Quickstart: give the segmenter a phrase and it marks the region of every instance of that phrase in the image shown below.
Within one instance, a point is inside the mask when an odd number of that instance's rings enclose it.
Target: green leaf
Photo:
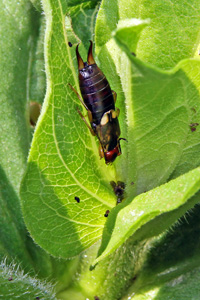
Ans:
[[[116,39],[120,41],[126,45],[129,49],[131,51],[135,51],[136,48],[140,37],[141,37],[141,33],[142,31],[150,22],[149,20],[131,19],[125,19],[123,20],[119,20],[117,27],[115,31],[113,31],[112,35],[116,37]],[[130,40],[130,36],[132,37]]]
[[[171,176],[171,178],[175,178],[180,175],[187,172],[192,169],[200,165],[200,126],[199,128],[200,113],[199,98],[195,96],[197,91],[200,95],[200,79],[199,77],[200,67],[199,63],[197,64],[196,60],[190,60],[189,62],[185,61],[182,62],[181,67],[183,71],[187,76],[191,82],[187,97],[188,101],[188,107],[190,110],[190,119],[189,123],[190,127],[189,133],[185,144],[183,150],[181,157],[174,171]]]
[[[28,169],[21,190],[23,212],[26,224],[34,240],[46,250],[54,255],[62,257],[73,257],[100,239],[105,219],[104,215],[107,209],[115,206],[115,198],[109,183],[113,176],[113,168],[105,165],[105,162],[99,160],[98,149],[95,141],[78,114],[76,108],[81,105],[75,94],[70,88],[68,82],[77,89],[77,76],[73,64],[75,57],[75,49],[68,46],[68,41],[65,29],[65,11],[60,1],[45,1],[44,6],[47,20],[45,57],[47,66],[47,76],[48,80],[47,93],[41,116],[38,122],[29,157]],[[75,197],[80,197],[80,203],[75,202]],[[105,178],[101,174],[106,174]]]
[[[151,189],[165,182],[174,169],[180,158],[189,132],[190,116],[190,111],[188,103],[193,93],[196,102],[199,102],[199,94],[195,87],[188,79],[187,75],[182,70],[181,65],[171,71],[166,72],[156,69],[152,66],[143,63],[131,55],[130,50],[115,35],[115,38],[124,51],[117,50],[119,58],[118,70],[120,71],[120,76],[125,97],[127,125],[127,130],[126,137],[128,141],[127,146],[127,156],[124,162],[125,168],[124,176],[126,176],[127,190],[128,197],[131,197]],[[108,50],[113,48],[114,42],[111,41],[107,47]],[[196,69],[200,69],[199,60],[195,64]]]
[[[7,256],[10,261],[13,257],[29,270],[32,268],[32,261],[26,248],[26,244],[27,232],[22,217],[19,200],[19,185],[26,166],[26,162],[29,146],[29,130],[26,87],[27,89],[27,79],[29,56],[29,49],[28,42],[33,33],[31,24],[32,12],[32,5],[26,1],[15,1],[9,2],[1,1],[0,6],[1,23],[0,32],[1,37],[0,42],[0,55],[1,59],[0,70],[1,75],[0,96],[0,143],[1,145],[0,152],[0,234],[1,238],[0,243],[0,258]]]
[[[200,240],[199,235],[199,216],[200,206],[196,205],[192,210],[183,217],[173,226],[172,230],[169,231],[146,243],[147,247],[147,251],[145,259],[139,271],[135,271],[135,279],[131,286],[126,293],[127,298],[132,295],[150,294],[155,287],[159,292],[167,282],[170,287],[170,281],[174,281],[182,275],[189,273],[200,265],[199,248],[199,244]],[[194,286],[191,290],[194,295],[196,295],[195,281],[193,282]],[[185,281],[185,292],[187,295],[188,289],[187,284]],[[196,201],[197,203],[200,195],[199,192],[193,197],[198,198]],[[176,295],[174,298],[170,296],[170,299],[176,299],[183,298]],[[188,284],[191,289],[191,283],[188,283]],[[157,292],[155,296],[156,298]]]
[[[128,131],[127,137],[128,141],[127,149],[128,155],[127,163],[125,171],[128,178],[126,189],[129,201],[136,195],[151,189],[165,182],[169,177],[181,157],[182,151],[185,143],[192,133],[189,128],[191,111],[190,108],[190,102],[192,101],[199,106],[199,93],[194,82],[188,79],[193,75],[195,75],[200,68],[199,60],[181,62],[173,71],[165,72],[156,69],[152,66],[143,63],[131,55],[130,43],[127,43],[128,39],[127,35],[119,35],[118,30],[123,30],[123,26],[119,28],[113,33],[118,45],[111,40],[101,49],[99,53],[107,51],[112,53],[117,51],[117,66],[126,100]],[[124,228],[123,224],[118,225],[117,220],[126,217],[123,213],[123,208],[119,213],[120,208],[116,208],[110,215],[105,229],[101,248],[99,254],[103,254],[95,262],[109,254],[120,245],[135,231],[135,229],[128,232],[122,230],[120,235],[115,233],[120,227]],[[165,212],[165,210],[160,213],[159,203],[157,203],[158,207],[150,213],[146,213],[150,219],[154,219],[155,215]],[[163,219],[163,225],[162,230],[168,228],[171,223]],[[193,63],[193,73],[190,68],[190,77],[188,78],[186,71]],[[180,210],[178,214],[172,217],[173,222],[184,212]],[[138,228],[135,222],[131,221],[129,226]],[[123,51],[120,56],[117,46],[119,45]],[[154,201],[153,196],[149,200],[150,206]],[[134,208],[137,209],[137,204],[134,198]],[[145,219],[143,224],[148,223],[148,218]],[[193,207],[191,203],[187,208]],[[178,139],[182,134],[182,139]],[[149,206],[147,206],[147,211],[149,210]],[[138,212],[142,209],[139,207]]]
[[[82,37],[84,46],[80,46],[81,55],[85,56],[88,47],[87,40],[94,29],[89,20],[89,26],[79,33],[77,22],[81,25],[88,20],[85,16],[93,16],[94,9],[89,14],[90,4],[82,3],[83,12],[79,12],[79,6],[73,11],[73,2],[69,1],[43,1],[47,20],[46,44],[45,57],[48,85],[48,90],[42,114],[38,124],[30,153],[28,169],[22,187],[23,208],[28,227],[35,241],[52,254],[64,257],[71,257],[81,252],[94,243],[100,236],[105,221],[104,212],[115,205],[115,199],[109,184],[110,180],[126,180],[126,203],[119,206],[111,212],[105,230],[109,230],[107,238],[104,234],[103,246],[106,251],[107,242],[113,243],[109,250],[114,254],[106,259],[106,267],[102,267],[105,260],[98,265],[99,269],[94,280],[94,273],[90,272],[92,277],[82,276],[85,296],[79,294],[79,289],[74,288],[62,293],[63,297],[82,298],[98,295],[105,295],[105,299],[115,299],[121,295],[128,285],[132,270],[137,270],[139,264],[144,264],[144,255],[137,261],[137,242],[132,249],[128,241],[117,252],[112,252],[115,248],[122,243],[136,230],[133,241],[141,240],[162,232],[198,200],[190,197],[198,188],[195,184],[199,179],[196,172],[194,183],[189,173],[178,179],[175,183],[171,182],[158,190],[133,198],[138,194],[151,189],[194,168],[199,165],[199,130],[191,131],[191,123],[198,123],[199,115],[199,62],[195,60],[184,60],[170,72],[164,72],[154,67],[159,66],[168,69],[185,57],[192,56],[198,45],[199,21],[197,17],[199,8],[194,0],[190,6],[180,3],[173,3],[174,14],[173,25],[166,26],[166,10],[170,11],[171,3],[166,4],[148,3],[149,7],[140,3],[117,1],[103,1],[97,20],[96,33],[96,60],[109,80],[112,88],[118,94],[117,105],[120,109],[120,125],[123,137],[127,138],[128,143],[122,141],[122,156],[118,158],[112,168],[106,167],[103,161],[99,162],[97,146],[94,140],[76,112],[76,107],[81,105],[67,85],[69,81],[78,91],[76,68],[75,47],[69,48],[68,41],[76,44],[76,38],[70,28],[70,19],[64,17],[71,10],[66,6],[72,3],[72,23],[77,36]],[[134,199],[133,203],[126,206],[137,212],[136,221],[130,225],[131,219],[125,219],[129,212],[125,205]],[[180,192],[179,197],[170,198],[172,187]],[[139,215],[145,204],[144,220]],[[140,18],[140,26],[133,22],[135,17]],[[188,13],[192,15],[188,23],[184,21]],[[139,58],[154,64],[155,66],[143,63]],[[129,223],[126,228],[119,216]],[[148,27],[145,23],[147,18],[152,20]],[[77,196],[81,199],[79,204],[74,201]],[[131,52],[136,52],[137,58],[132,57]],[[172,38],[174,47],[169,47]],[[153,16],[154,9],[159,15]],[[175,23],[184,25],[175,27]],[[177,39],[177,28],[180,34]],[[126,232],[122,232],[121,228],[125,228]],[[112,265],[108,264],[109,259]]]
[[[47,277],[48,279],[59,280],[59,284],[57,284],[57,290],[61,289],[70,283],[74,271],[73,266],[78,263],[74,261],[67,262],[62,260],[58,261],[51,257],[32,241],[28,233],[24,223],[21,211],[19,195],[19,188],[23,174],[25,170],[30,142],[30,129],[28,104],[30,88],[30,75],[32,60],[36,50],[38,54],[38,48],[34,46],[38,36],[37,35],[38,16],[30,3],[26,1],[13,1],[8,3],[0,2],[0,12],[2,24],[0,30],[1,35],[0,46],[1,59],[0,70],[1,74],[0,97],[0,139],[1,143],[0,156],[0,258],[6,258],[8,263],[14,261],[22,267],[25,273],[34,274],[41,278]],[[2,296],[3,290],[1,285],[0,293]],[[69,275],[69,279],[66,275],[66,269]],[[3,298],[6,299],[7,291]],[[5,280],[7,286],[8,277]],[[34,25],[31,23],[34,19]]]
[[[40,281],[25,274],[15,265],[7,265],[5,261],[0,263],[0,297],[5,300],[16,299],[20,299],[24,300],[31,299],[56,299],[53,291],[53,287],[49,284]]]
[[[34,6],[37,11],[38,9],[38,12],[42,12],[42,10],[41,1],[39,0],[30,0],[33,5]]]
[[[34,19],[35,26],[37,23],[37,31],[35,28],[36,34],[36,36],[31,40],[31,44],[29,64],[28,85],[28,92],[27,90],[28,96],[28,100],[42,104],[43,103],[46,89],[46,79],[44,61],[44,40],[45,28],[46,24],[45,23],[45,19],[43,15],[39,17],[37,14]]]
[[[126,300],[154,300],[152,299],[159,300],[168,300],[168,299],[172,300],[183,299],[187,300],[194,299],[198,299],[200,296],[199,280],[199,276],[200,268],[195,268],[195,264],[193,268],[190,272],[184,272],[180,275],[159,287],[155,287],[146,291],[142,291],[142,293],[135,294],[134,292],[131,296],[131,294],[128,295],[128,297],[124,297],[121,299]]]
[[[146,65],[135,59],[130,55],[132,51],[136,52],[136,41],[145,29],[141,32],[147,22],[133,19],[119,20],[116,30],[110,33],[109,38],[114,35],[118,44],[116,43],[111,39],[101,47],[101,36],[97,34],[98,40],[98,54],[101,61],[101,66],[109,80],[114,85],[113,89],[117,91],[118,97],[117,104],[120,108],[121,113],[119,117],[122,134],[128,141],[127,147],[122,147],[122,156],[121,161],[117,160],[117,173],[121,180],[128,181],[127,188],[126,188],[128,196],[137,194],[148,190],[166,181],[180,159],[182,160],[181,153],[187,140],[189,159],[188,166],[186,172],[198,166],[198,152],[197,147],[198,134],[189,130],[190,124],[197,121],[198,115],[193,118],[191,108],[199,106],[198,78],[196,75],[200,70],[200,65],[197,60],[180,63],[175,69],[167,73],[157,69],[150,65]],[[103,26],[109,10],[106,5],[110,4],[103,1],[97,20],[97,29]],[[190,161],[193,154],[191,152],[191,134],[193,134],[195,156],[191,165]],[[119,76],[118,81],[113,78],[116,73],[112,70],[116,70]],[[123,49],[129,58],[119,49],[118,45],[125,47]],[[177,109],[173,110],[174,103],[177,103]],[[127,124],[123,121],[126,114]],[[128,42],[130,35],[132,36],[131,42]],[[176,176],[182,174],[181,169]],[[120,80],[123,85],[120,90]]]
[[[68,82],[78,89],[76,70],[74,69],[75,49],[68,46],[68,36],[73,37],[67,26],[67,35],[64,29],[66,22],[65,18],[66,6],[61,0],[56,3],[44,1],[45,11],[48,25],[46,35],[46,57],[48,86],[46,98],[42,114],[36,130],[29,158],[29,165],[21,190],[23,209],[26,223],[35,241],[52,254],[63,257],[71,257],[79,253],[94,243],[100,238],[105,221],[104,214],[107,209],[114,207],[115,199],[108,181],[122,178],[127,184],[127,194],[130,201],[136,195],[151,189],[165,182],[173,171],[181,157],[182,151],[190,131],[189,127],[191,110],[188,105],[190,94],[199,102],[199,94],[183,70],[181,64],[174,70],[167,72],[161,71],[150,65],[145,64],[132,56],[130,52],[135,50],[140,35],[147,21],[141,21],[137,24],[132,20],[120,21],[116,30],[116,20],[118,14],[114,7],[112,20],[108,20],[107,24],[110,28],[105,36],[97,44],[98,57],[101,62],[102,70],[109,73],[108,77],[112,87],[118,94],[117,103],[121,111],[120,122],[123,136],[128,140],[127,146],[122,145],[123,154],[118,160],[116,164],[118,168],[115,176],[115,169],[99,161],[96,142],[83,123],[76,111],[76,107],[81,105],[69,87]],[[108,16],[111,11],[111,6],[105,0],[98,16],[96,29],[100,37],[100,27]],[[131,43],[127,42],[131,32],[133,38]],[[81,200],[78,205],[74,198],[78,196]],[[194,64],[197,69],[200,65],[196,60]],[[116,63],[111,73],[113,63],[114,59]],[[111,38],[114,30],[115,40]],[[123,122],[126,110],[126,122]],[[107,11],[103,6],[108,5]],[[105,67],[107,63],[107,72]]]
[[[97,18],[95,32],[95,36],[96,42],[97,52],[99,52],[99,48],[104,46],[111,38],[112,36],[112,32],[116,29],[117,23],[119,19],[118,5],[119,1],[115,0],[111,1],[107,1],[103,0],[100,7]]]
[[[69,7],[68,12],[71,18],[72,23],[72,27],[74,31],[74,32],[79,38],[81,40],[85,47],[88,47],[88,42],[89,40],[93,40],[94,32],[96,17],[98,11],[99,5],[99,0],[91,1],[84,2],[82,1],[77,5]]]
[[[16,0],[14,5],[13,3],[8,5],[3,2],[0,3],[1,21],[2,22],[0,30],[1,38],[0,42],[1,60],[0,70],[1,74],[1,80],[0,91],[1,103],[0,134],[0,141],[2,146],[0,150],[1,168],[5,170],[8,177],[12,185],[18,190],[20,182],[19,178],[23,174],[29,147],[29,128],[26,115],[27,114],[26,103],[26,90],[27,68],[29,57],[29,50],[27,46],[28,40],[31,33],[31,4],[26,1],[21,1],[18,5]]]
[[[187,1],[165,2],[140,1],[139,4],[137,1],[133,0],[128,1],[124,0],[115,1],[103,0],[98,15],[96,29],[96,40],[98,47],[102,47],[104,45],[110,40],[112,33],[116,28],[119,20],[124,20],[130,18],[135,18],[143,20],[148,19],[150,20],[150,25],[145,28],[142,33],[137,47],[136,54],[142,61],[151,63],[156,66],[165,69],[169,69],[173,67],[181,60],[195,55],[199,45],[199,34],[200,22],[199,17],[200,9],[198,0],[191,0],[189,6]]]
[[[146,193],[140,195],[135,198],[134,201],[119,211],[118,207],[112,210],[105,228],[102,242],[97,258],[94,263],[95,264],[113,252],[118,247],[129,237],[135,233],[135,235],[131,238],[136,241],[145,239],[157,235],[174,223],[178,218],[200,200],[191,198],[200,188],[200,167],[181,176],[176,179],[169,182]]]

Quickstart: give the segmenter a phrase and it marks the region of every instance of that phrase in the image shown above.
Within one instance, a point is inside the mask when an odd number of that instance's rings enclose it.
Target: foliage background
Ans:
[[[200,6],[198,1],[174,1],[170,2],[132,1],[75,1],[47,0],[30,2],[22,0],[18,1],[5,1],[1,2],[1,50],[0,137],[2,146],[0,150],[0,237],[0,254],[2,261],[0,268],[0,297],[4,299],[26,298],[55,299],[94,299],[95,295],[102,299],[199,299],[199,223],[198,218],[199,206],[194,204],[199,203],[199,127],[194,124],[199,122],[199,14]],[[87,52],[89,38],[95,42],[95,58],[118,96],[117,105],[120,109],[120,124],[123,137],[127,138],[128,143],[122,145],[123,154],[112,167],[99,160],[96,141],[85,128],[76,111],[80,104],[68,86],[69,82],[78,89],[75,44],[81,40],[80,52],[84,58]],[[29,101],[42,103],[45,95],[45,101],[34,134],[29,124]],[[109,183],[112,179],[126,181],[126,200],[115,208],[116,198]],[[107,209],[112,210],[106,223],[104,215]],[[81,198],[80,206],[73,200],[77,194]],[[90,272],[89,267],[99,260],[95,269]],[[191,207],[190,213],[179,219]],[[104,232],[100,248],[98,242]],[[68,41],[72,42],[73,48],[68,47]]]

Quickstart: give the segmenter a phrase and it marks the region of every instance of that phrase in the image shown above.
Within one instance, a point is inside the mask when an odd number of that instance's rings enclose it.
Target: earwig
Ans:
[[[117,156],[121,155],[120,138],[120,129],[118,119],[119,109],[115,108],[116,96],[117,96],[115,92],[111,90],[110,86],[105,76],[102,72],[97,66],[93,57],[92,50],[93,43],[90,40],[90,46],[89,48],[87,62],[83,62],[78,50],[78,44],[76,50],[76,54],[78,63],[79,75],[79,82],[82,99],[78,94],[71,85],[70,85],[77,95],[79,99],[88,112],[88,117],[90,122],[90,126],[80,111],[78,110],[79,114],[93,135],[98,137],[99,141],[99,152],[100,158],[104,157],[106,164],[112,163],[116,158]]]

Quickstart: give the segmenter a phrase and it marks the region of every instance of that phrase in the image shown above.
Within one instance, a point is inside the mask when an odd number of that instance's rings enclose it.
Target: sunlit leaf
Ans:
[[[113,178],[113,168],[105,165],[104,161],[100,161],[96,141],[92,136],[77,112],[76,108],[82,106],[73,91],[69,87],[69,83],[77,89],[77,75],[73,63],[75,56],[75,48],[68,45],[67,35],[65,31],[65,12],[60,1],[50,3],[52,10],[48,11],[49,7],[45,6],[48,27],[46,33],[46,50],[45,54],[47,69],[48,86],[45,104],[35,134],[29,158],[29,164],[27,172],[22,188],[23,210],[26,223],[35,241],[52,254],[63,257],[72,257],[91,245],[99,239],[106,219],[104,215],[107,210],[115,205],[115,198],[107,178]],[[76,202],[75,197],[80,198],[80,203]]]
[[[94,40],[94,31],[96,19],[96,17],[98,10],[100,1],[98,0],[91,0],[93,1],[88,1],[80,3],[77,5],[69,6],[68,13],[68,14],[71,18],[71,21],[72,27],[75,33],[79,38],[81,40],[85,47],[87,47],[89,39],[90,40]]]
[[[102,259],[111,253],[125,241],[129,237],[135,233],[135,235],[131,238],[135,240],[140,240],[154,236],[160,233],[174,223],[185,211],[194,206],[195,203],[198,203],[199,199],[191,198],[200,188],[200,168],[198,168],[173,180],[161,186],[146,193],[140,195],[135,198],[134,201],[122,209],[117,213],[117,209],[112,211],[105,228],[101,247],[99,251],[100,256],[96,259],[95,263]]]
[[[199,45],[199,36],[200,20],[199,18],[200,8],[198,0],[186,1],[175,1],[167,2],[153,1],[147,0],[138,2],[134,0],[127,1],[123,0],[115,1],[103,0],[98,15],[96,30],[96,38],[98,47],[101,47],[107,43],[111,37],[113,32],[117,27],[118,21],[130,18],[134,18],[142,20],[149,19],[150,23],[142,32],[136,51],[137,56],[142,60],[153,64],[166,70],[175,66],[180,60],[194,56]]]

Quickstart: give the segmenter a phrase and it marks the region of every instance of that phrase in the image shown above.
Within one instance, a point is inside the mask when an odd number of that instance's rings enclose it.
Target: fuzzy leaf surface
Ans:
[[[53,291],[53,287],[49,284],[40,281],[25,274],[14,265],[7,265],[5,261],[0,263],[0,298],[7,300],[13,299],[20,299],[24,300],[29,299],[37,299],[56,300],[55,295]]]
[[[45,41],[46,47],[45,53],[46,67],[48,82],[47,93],[40,120],[38,122],[31,149],[28,168],[21,190],[23,210],[26,223],[35,241],[52,254],[63,257],[72,257],[84,250],[100,238],[105,220],[104,214],[107,210],[115,205],[115,199],[112,190],[106,177],[112,178],[114,168],[106,166],[104,161],[99,162],[98,150],[95,140],[90,133],[77,112],[77,107],[82,110],[80,102],[73,91],[69,88],[69,83],[78,90],[76,71],[74,67],[75,55],[75,48],[68,47],[68,36],[65,30],[65,22],[66,6],[64,1],[44,1],[44,7],[48,24]],[[80,203],[76,202],[75,197],[80,198]],[[101,176],[103,171],[107,176]]]
[[[136,51],[137,57],[138,57],[145,62],[149,62],[158,67],[165,69],[169,69],[173,67],[181,60],[190,57],[194,57],[200,42],[199,34],[200,22],[199,17],[200,9],[199,0],[191,0],[190,2],[178,0],[178,1],[165,2],[145,0],[136,1],[132,0],[128,1],[124,0],[117,0],[111,1],[107,0],[103,0],[98,15],[96,29],[96,41],[98,47],[102,47],[109,41],[112,36],[112,32],[117,28],[118,21],[130,18],[134,18],[142,20],[148,19],[151,23],[142,32]]]
[[[129,237],[135,233],[132,239],[141,240],[157,235],[174,223],[181,215],[199,201],[199,199],[191,198],[200,188],[200,168],[198,168],[177,178],[148,192],[138,196],[128,205],[122,209],[115,215],[116,210],[111,212],[110,217],[105,227],[102,243],[99,252],[100,257],[96,259],[95,263],[102,259],[111,253],[125,241]]]
[[[125,30],[123,35],[120,35],[118,31],[124,29],[119,27],[110,35],[114,36],[116,43],[111,39],[101,48],[99,48],[99,55],[108,50],[112,58],[112,53],[116,53],[118,73],[122,83],[122,87],[125,97],[125,101],[127,117],[127,136],[128,142],[127,149],[127,164],[125,169],[125,173],[127,177],[127,185],[126,189],[128,197],[130,201],[137,195],[147,191],[165,182],[176,167],[181,158],[185,144],[188,140],[197,141],[199,133],[190,131],[191,109],[191,103],[199,107],[200,100],[197,75],[200,69],[200,65],[199,60],[186,60],[182,62],[172,70],[168,72],[164,72],[140,61],[131,55],[131,44],[127,43],[128,39]],[[122,211],[127,209],[117,208],[113,210],[105,227],[102,244],[99,254],[103,253],[101,259],[120,245],[127,238],[132,235],[133,231],[123,233],[124,228],[123,221],[119,227],[117,221],[119,216],[125,220],[126,218]],[[191,201],[185,210],[180,209],[177,214],[173,214],[172,221],[168,222],[164,217],[162,230],[167,229],[171,223],[195,203]],[[158,202],[157,207],[149,219],[153,219],[157,215],[167,212],[167,207],[160,213]],[[193,161],[193,167],[197,167],[199,155],[196,150],[196,155]],[[146,208],[148,210],[152,203],[151,195]],[[132,203],[135,209],[137,210],[136,198]],[[115,233],[116,228],[120,229],[121,235]],[[154,235],[158,226],[155,221],[155,230]],[[183,204],[177,203],[176,209]],[[120,54],[118,47],[122,48],[122,53]],[[134,226],[132,219],[129,226]],[[187,162],[191,165],[189,157]],[[167,115],[163,118],[163,112]],[[143,223],[148,222],[147,218]],[[178,139],[182,135],[181,141]],[[189,197],[183,201],[189,200]]]
[[[200,239],[199,236],[199,216],[200,206],[198,204],[188,213],[182,217],[179,221],[175,223],[172,229],[157,237],[151,240],[151,247],[147,241],[148,247],[147,254],[145,258],[145,262],[139,272],[135,273],[137,278],[126,293],[127,297],[122,298],[126,299],[131,295],[152,295],[152,298],[161,299],[167,296],[167,292],[166,287],[169,286],[169,291],[170,299],[180,299],[189,297],[190,294],[194,296],[198,295],[199,291],[199,287],[196,285],[196,281],[184,280],[184,278],[193,277],[192,274],[197,274],[200,265],[199,246]],[[193,197],[198,198],[191,201],[196,202],[200,199],[200,191]],[[185,292],[185,297],[180,296]],[[174,290],[174,297],[171,295]]]
[[[109,2],[103,1],[97,20],[96,35],[98,58],[105,73],[109,73],[108,78],[111,83],[111,87],[118,93],[118,106],[121,110],[120,121],[122,132],[129,142],[122,148],[123,154],[118,160],[117,165],[123,171],[119,170],[116,177],[114,167],[106,166],[104,162],[99,160],[96,141],[90,134],[77,113],[75,108],[81,104],[67,84],[70,83],[78,90],[76,70],[75,49],[68,46],[69,29],[65,31],[67,6],[64,1],[43,1],[48,25],[46,33],[46,50],[45,54],[48,86],[45,104],[35,134],[29,158],[29,166],[22,187],[23,208],[27,225],[35,241],[52,254],[63,257],[71,257],[79,253],[91,245],[100,238],[105,221],[104,212],[115,205],[115,198],[109,185],[109,181],[122,177],[127,184],[127,193],[130,201],[136,195],[151,189],[165,182],[173,171],[181,157],[184,145],[190,132],[189,128],[191,113],[188,99],[192,90],[195,101],[199,103],[199,93],[180,66],[170,72],[164,72],[144,63],[130,55],[130,50],[135,51],[139,39],[147,22],[135,28],[135,24],[118,26],[116,31],[116,20],[123,20],[123,13],[119,19],[119,12],[114,4],[110,6]],[[133,33],[133,44],[128,44],[128,38],[131,29]],[[101,36],[101,30],[104,30],[105,20],[107,28],[106,35]],[[107,19],[112,8],[113,19]],[[80,197],[80,203],[76,203],[75,197]],[[195,61],[195,69],[199,67],[199,62]],[[113,52],[116,63],[113,69]],[[115,30],[115,40],[111,37]],[[121,48],[120,43],[126,45]]]
[[[142,293],[135,294],[134,292],[132,296],[124,297],[121,299],[125,300],[166,300],[171,299],[169,300],[185,299],[183,300],[198,299],[200,296],[200,291],[198,281],[200,268],[195,268],[195,265],[191,270],[190,272],[186,272],[167,282],[161,286],[155,287],[151,289],[151,288],[147,291],[142,291]]]
[[[20,206],[19,191],[20,182],[25,170],[29,144],[29,129],[27,105],[27,81],[29,58],[29,51],[28,42],[33,34],[31,21],[33,12],[31,3],[24,1],[1,1],[0,5],[1,19],[0,33],[1,37],[0,42],[0,55],[1,59],[0,68],[1,77],[0,92],[0,193],[0,258],[5,257],[11,260],[15,257],[15,261],[20,261],[22,265],[29,270],[32,266],[32,261],[26,247],[27,232],[23,220]]]
[[[94,41],[94,32],[96,17],[98,10],[100,1],[96,1],[89,1],[80,3],[77,5],[69,7],[69,9],[68,13],[71,18],[72,26],[74,33],[78,36],[80,40],[84,45],[86,47],[88,47],[88,41],[90,40]]]

